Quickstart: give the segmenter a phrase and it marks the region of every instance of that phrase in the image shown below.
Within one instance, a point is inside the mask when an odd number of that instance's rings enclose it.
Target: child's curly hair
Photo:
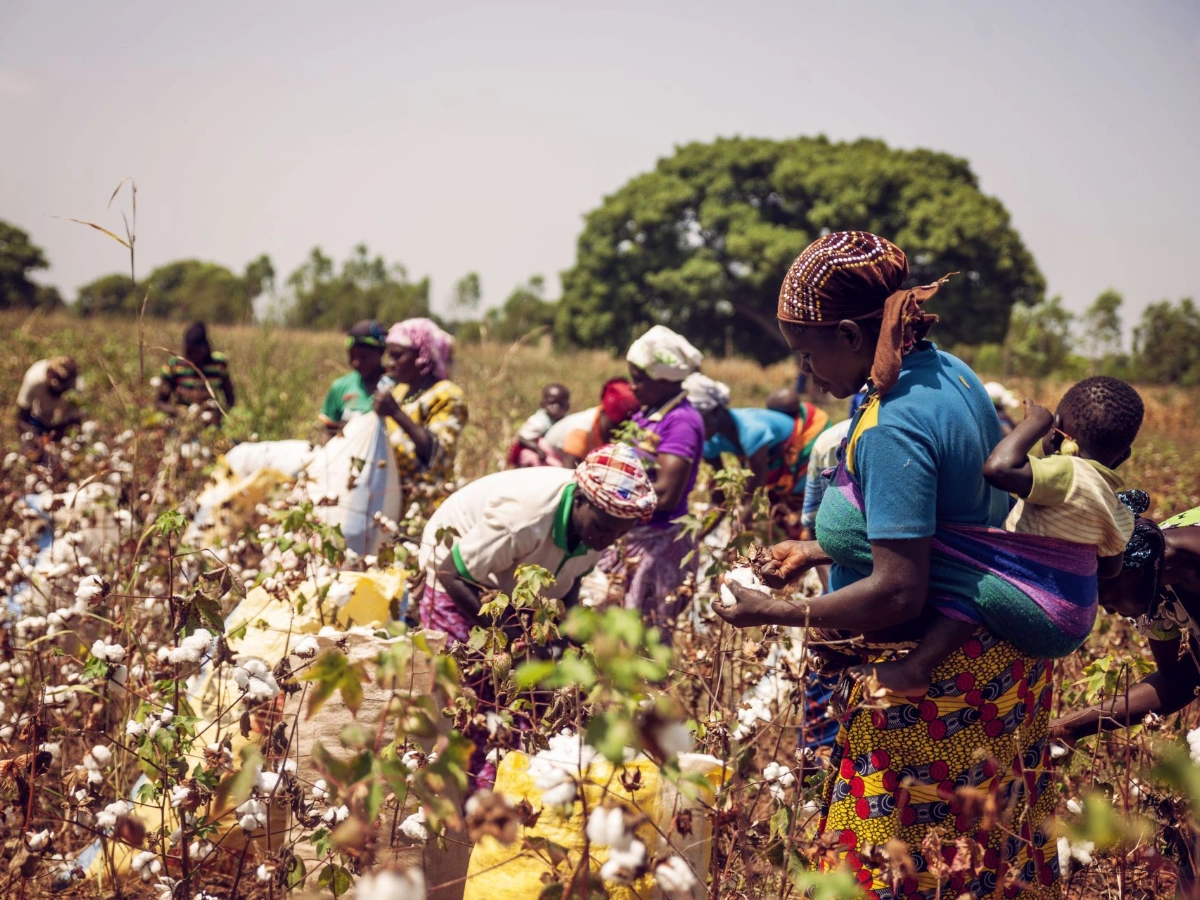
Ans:
[[[1089,445],[1095,450],[1108,454],[1119,455],[1132,446],[1144,418],[1144,404],[1138,392],[1129,384],[1119,379],[1106,376],[1093,376],[1078,382],[1066,393],[1059,405],[1059,414],[1073,423],[1075,430],[1074,438]]]

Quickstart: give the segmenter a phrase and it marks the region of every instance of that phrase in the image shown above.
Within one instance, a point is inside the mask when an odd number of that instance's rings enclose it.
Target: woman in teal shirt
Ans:
[[[754,474],[745,486],[748,494],[761,487],[767,490],[772,512],[771,520],[789,537],[801,537],[800,522],[808,463],[816,439],[829,425],[828,414],[811,403],[800,402],[797,417],[764,408],[729,408],[729,388],[725,385],[697,372],[683,382],[689,401],[703,415],[706,433],[703,455],[705,460],[719,467],[722,454],[728,453],[737,457]],[[750,511],[748,505],[743,514],[748,524]]]
[[[836,478],[817,515],[817,541],[791,541],[773,546],[760,574],[774,588],[794,581],[812,565],[834,563],[830,593],[800,602],[729,585],[738,601],[730,608],[715,603],[714,610],[736,627],[769,624],[840,630],[869,662],[903,653],[918,634],[933,582],[956,570],[957,556],[935,550],[934,535],[965,528],[984,534],[1002,521],[1008,502],[983,479],[983,463],[1000,437],[999,421],[981,382],[968,367],[923,339],[936,318],[920,308],[941,284],[904,289],[910,271],[905,253],[888,241],[867,232],[840,232],[821,237],[795,260],[781,288],[778,316],[785,339],[819,389],[843,398],[855,393],[869,376],[872,391],[855,418]],[[1018,884],[1023,898],[1061,897],[1057,856],[1048,819],[1057,803],[1049,760],[1048,724],[1052,695],[1049,663],[980,627],[937,670],[925,697],[890,697],[884,710],[865,703],[864,686],[845,680],[837,707],[840,729],[823,792],[821,830],[836,855],[866,891],[882,897],[990,896]],[[860,851],[902,842],[915,865],[906,875],[895,876],[878,857]],[[999,801],[998,826],[963,804],[956,792],[962,785]],[[932,865],[925,855],[933,852],[951,866]],[[958,854],[970,852],[971,864],[958,865]]]

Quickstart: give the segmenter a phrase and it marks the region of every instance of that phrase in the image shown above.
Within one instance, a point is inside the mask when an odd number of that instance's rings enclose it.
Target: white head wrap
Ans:
[[[682,381],[682,387],[686,392],[689,403],[698,411],[703,414],[707,413],[719,407],[728,408],[730,400],[730,388],[724,383],[713,379],[696,371]]]
[[[662,325],[655,325],[630,345],[626,361],[646,371],[651,379],[681,382],[689,375],[699,369],[704,356],[687,339]]]
[[[984,384],[985,390],[994,406],[1010,410],[1020,407],[1021,403],[1015,394],[1006,388],[1002,384],[993,381]]]

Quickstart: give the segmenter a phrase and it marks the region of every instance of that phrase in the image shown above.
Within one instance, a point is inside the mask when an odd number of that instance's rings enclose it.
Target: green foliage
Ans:
[[[481,280],[479,274],[471,271],[456,282],[453,293],[452,304],[456,312],[472,313],[478,309],[482,296]]]
[[[49,264],[41,248],[31,242],[26,232],[7,222],[0,220],[0,308],[51,309],[61,306],[61,299],[55,289],[38,285],[28,277],[32,271],[48,268]]]
[[[545,289],[544,280],[541,276],[533,276],[526,284],[515,288],[501,307],[488,310],[484,317],[483,328],[490,339],[507,343],[552,332],[558,304],[544,298]]]
[[[1200,311],[1191,298],[1185,298],[1175,305],[1166,300],[1150,305],[1144,310],[1141,321],[1134,332],[1135,370],[1140,380],[1189,386],[1200,385]]]
[[[1073,347],[1071,329],[1075,319],[1074,314],[1063,306],[1061,297],[1056,296],[1031,306],[1019,305],[1013,308],[1006,343],[1008,358],[1005,372],[1016,372],[1033,377],[1046,377],[1052,374],[1067,372]]]
[[[74,311],[81,316],[110,315],[133,317],[140,314],[144,301],[146,316],[183,321],[194,320],[222,323],[248,322],[253,318],[253,300],[273,284],[274,268],[268,256],[262,255],[247,266],[245,274],[240,276],[222,265],[193,259],[173,261],[155,269],[136,287],[128,276],[121,274],[104,276],[79,288]]]
[[[376,319],[388,323],[429,313],[429,279],[410,283],[406,269],[400,264],[389,265],[382,256],[371,257],[366,244],[358,244],[350,258],[343,262],[340,272],[336,270],[333,260],[315,246],[308,259],[286,279],[294,299],[283,315],[286,324],[294,327],[345,330],[359,320]]]
[[[1000,201],[982,193],[966,160],[926,150],[895,150],[874,139],[837,144],[821,137],[780,141],[736,138],[684,145],[649,172],[633,178],[587,216],[574,267],[563,275],[564,293],[557,315],[556,336],[568,342],[623,350],[648,324],[663,323],[682,332],[706,351],[730,349],[765,362],[787,354],[774,323],[779,286],[792,260],[808,243],[828,230],[867,229],[892,239],[908,253],[914,283],[927,283],[948,272],[961,272],[939,294],[931,309],[944,317],[936,332],[948,341],[1000,341],[1014,302],[1037,303],[1043,296],[1044,280]]]
[[[340,691],[343,702],[355,716],[363,700],[363,684],[370,680],[362,663],[350,663],[346,656],[337,650],[328,650],[319,657],[308,670],[299,676],[300,680],[316,682],[310,695],[305,718],[311,718],[324,704],[335,691]]]

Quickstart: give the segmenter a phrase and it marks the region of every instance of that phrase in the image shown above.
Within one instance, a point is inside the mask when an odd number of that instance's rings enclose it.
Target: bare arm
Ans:
[[[458,609],[470,623],[478,623],[482,591],[480,587],[462,577],[457,570],[452,556],[448,555],[436,571],[438,581],[453,601]]]
[[[1028,496],[1033,486],[1033,475],[1028,453],[1051,429],[1054,419],[1053,414],[1045,408],[1031,403],[1026,400],[1027,411],[1025,419],[997,444],[984,466],[983,473],[985,479],[994,487],[1024,498]]]
[[[658,457],[658,466],[654,486],[658,498],[657,511],[671,511],[681,502],[693,462],[689,459],[669,454],[663,454]]]
[[[1111,700],[1065,716],[1051,723],[1052,734],[1057,738],[1072,741],[1104,731],[1140,724],[1148,713],[1166,716],[1180,710],[1195,699],[1195,692],[1200,686],[1200,673],[1186,652],[1183,660],[1179,660],[1180,638],[1169,641],[1149,641],[1158,670],[1131,686],[1127,696],[1123,689]]]
[[[392,418],[397,424],[408,436],[412,440],[417,457],[423,463],[427,463],[432,456],[433,448],[433,439],[428,430],[414,423],[402,410],[393,396],[387,393],[383,393],[375,398],[374,407],[377,414]]]
[[[915,619],[920,615],[927,601],[932,537],[871,542],[873,569],[870,575],[841,589],[805,602],[784,599],[729,584],[739,602],[731,609],[715,603],[714,610],[736,627],[770,624],[786,626],[810,626],[864,633],[888,629]],[[810,542],[793,542],[801,547]],[[764,579],[770,573],[764,566]]]

